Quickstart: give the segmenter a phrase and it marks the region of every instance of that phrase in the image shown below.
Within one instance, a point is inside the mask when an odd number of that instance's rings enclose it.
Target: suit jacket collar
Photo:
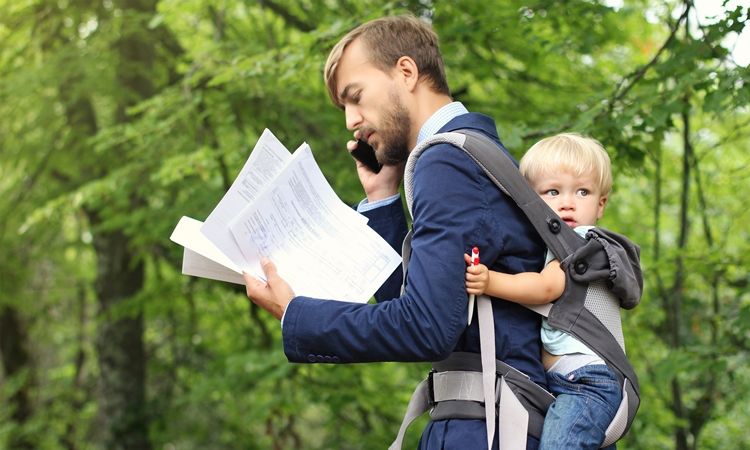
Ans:
[[[450,121],[443,127],[438,132],[448,132],[463,129],[469,129],[478,131],[483,133],[495,140],[499,142],[499,138],[494,120],[490,117],[486,115],[478,113],[468,113],[456,117]]]

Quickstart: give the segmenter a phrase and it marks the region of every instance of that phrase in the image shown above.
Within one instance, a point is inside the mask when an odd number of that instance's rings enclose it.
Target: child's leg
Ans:
[[[569,373],[547,372],[548,387],[557,397],[546,416],[539,449],[544,450],[586,449],[597,450],[604,439],[606,430],[614,417],[622,397],[621,387],[614,373],[605,365],[596,364],[581,367]],[[615,449],[614,445],[607,448]]]

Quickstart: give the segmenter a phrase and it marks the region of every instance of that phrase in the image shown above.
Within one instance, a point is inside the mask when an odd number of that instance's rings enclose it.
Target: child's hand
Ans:
[[[480,295],[484,294],[489,282],[489,270],[484,264],[472,265],[471,256],[465,253],[464,258],[467,265],[466,278],[466,289],[468,294]]]

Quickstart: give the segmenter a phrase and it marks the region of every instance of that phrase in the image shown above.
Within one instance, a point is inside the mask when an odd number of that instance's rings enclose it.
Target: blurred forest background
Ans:
[[[247,301],[242,287],[180,275],[182,249],[167,239],[182,214],[204,219],[233,180],[265,126],[292,149],[307,140],[329,181],[345,202],[356,203],[362,195],[352,162],[343,147],[349,136],[342,113],[329,103],[320,72],[329,49],[347,29],[382,14],[410,12],[430,20],[439,34],[453,94],[471,109],[495,116],[502,139],[517,157],[539,137],[571,129],[599,138],[613,157],[616,187],[602,225],[627,234],[641,245],[647,288],[640,308],[624,314],[628,352],[640,377],[643,397],[638,417],[619,449],[750,449],[750,294],[750,213],[746,196],[750,196],[750,55],[733,46],[748,23],[748,2],[713,0],[565,0],[410,0],[387,2],[360,0],[0,0],[0,449],[383,449],[392,441],[413,386],[426,373],[424,364],[291,365],[282,354],[279,323]],[[417,443],[420,425],[411,428],[409,445]]]

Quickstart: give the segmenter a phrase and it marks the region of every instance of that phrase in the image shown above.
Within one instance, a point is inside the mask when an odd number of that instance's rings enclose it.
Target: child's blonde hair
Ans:
[[[608,154],[601,144],[597,140],[574,133],[563,133],[540,140],[534,144],[521,159],[519,168],[522,175],[532,183],[549,174],[560,171],[566,171],[576,176],[582,176],[593,175],[599,186],[602,196],[608,196],[611,190],[612,184],[611,162]]]

